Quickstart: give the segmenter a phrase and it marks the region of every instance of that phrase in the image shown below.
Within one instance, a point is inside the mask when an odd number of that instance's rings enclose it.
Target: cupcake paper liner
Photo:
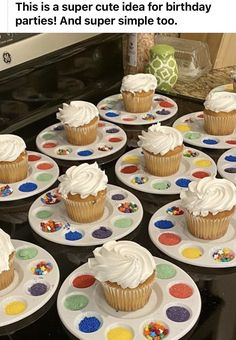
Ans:
[[[90,123],[83,126],[77,127],[70,127],[69,125],[65,124],[64,126],[66,134],[66,137],[69,143],[73,145],[82,145],[80,146],[87,145],[93,143],[96,139],[97,133],[98,119],[96,118],[97,119],[93,119]]]
[[[12,282],[14,278],[14,253],[12,253],[9,258],[9,270],[5,271],[4,270],[1,274],[0,272],[0,290],[2,290],[8,287]]]
[[[27,154],[21,157],[22,159],[18,161],[18,160],[11,162],[0,162],[0,183],[6,184],[20,181],[26,178],[28,174],[28,161]]]
[[[127,112],[134,113],[142,113],[147,112],[151,109],[152,105],[152,101],[154,93],[153,91],[137,93],[134,93],[126,91],[121,93],[123,94],[122,95],[124,103],[125,109]]]
[[[204,128],[207,133],[211,135],[221,136],[226,135],[232,134],[236,126],[236,112],[234,113],[217,113],[211,114],[211,111],[205,110],[204,113]]]

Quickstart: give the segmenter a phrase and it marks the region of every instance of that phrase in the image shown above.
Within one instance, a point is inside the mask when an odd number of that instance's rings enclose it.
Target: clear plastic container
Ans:
[[[176,50],[175,55],[179,71],[179,79],[184,81],[191,82],[197,79],[211,70],[212,66],[210,59],[210,55],[209,50],[207,43],[199,41],[190,40],[173,37],[161,36],[156,36],[156,44],[165,44],[173,46]]]

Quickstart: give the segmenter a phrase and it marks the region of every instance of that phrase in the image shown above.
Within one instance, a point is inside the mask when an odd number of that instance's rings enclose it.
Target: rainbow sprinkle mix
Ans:
[[[53,265],[49,262],[44,261],[40,261],[40,262],[35,265],[36,266],[31,267],[31,272],[35,275],[45,275],[50,272],[53,268]]]
[[[167,208],[166,211],[168,214],[177,216],[185,214],[184,213],[184,211],[178,207],[174,206]]]
[[[45,222],[41,222],[40,225],[42,229],[43,232],[52,233],[57,231],[61,229],[63,225],[61,222],[56,222],[53,220],[49,220]]]
[[[169,331],[162,323],[158,322],[152,322],[147,325],[145,325],[143,333],[146,339],[151,340],[159,340],[163,339],[168,335]]]
[[[71,153],[71,149],[67,148],[60,148],[57,150],[57,154],[60,155],[69,155]]]
[[[185,157],[191,158],[192,157],[196,157],[200,154],[197,152],[195,152],[189,149],[188,150],[184,150],[183,155]]]
[[[131,181],[132,184],[145,184],[148,180],[148,178],[143,176],[138,176],[134,177]]]
[[[127,213],[133,213],[137,211],[138,209],[138,208],[137,204],[130,202],[123,202],[125,203],[121,203],[118,207],[118,209],[120,212]]]
[[[6,186],[1,186],[0,189],[0,197],[6,197],[12,194],[13,193],[13,189],[8,185],[4,185]]]
[[[42,197],[41,198],[41,202],[45,204],[55,204],[59,202],[60,202],[61,198],[61,196],[58,191],[53,191],[55,192],[51,191],[53,192],[48,192]]]
[[[235,256],[234,252],[230,249],[225,247],[226,248],[222,248],[215,251],[212,256],[215,261],[218,262],[229,262],[233,260]]]

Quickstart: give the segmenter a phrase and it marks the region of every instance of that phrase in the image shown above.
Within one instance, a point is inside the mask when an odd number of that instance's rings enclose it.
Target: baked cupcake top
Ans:
[[[97,196],[98,192],[106,189],[107,185],[108,179],[104,171],[99,168],[97,163],[90,164],[84,163],[78,166],[73,166],[68,169],[65,174],[58,178],[61,183],[59,185],[59,193],[61,193],[64,198],[67,198],[68,194],[74,195],[79,194],[82,199],[86,198],[90,195]]]
[[[214,215],[220,212],[225,211],[231,210],[236,204],[236,188],[233,183],[225,179],[221,179],[210,177],[206,177],[198,181],[192,181],[189,185],[187,191],[181,191],[180,195],[181,201],[182,206],[185,208],[195,216],[206,216],[210,213]]]
[[[101,247],[96,248],[93,252],[95,257],[88,260],[89,266],[96,278],[101,282],[109,281],[110,282],[116,283],[123,288],[135,288],[153,274],[155,267],[155,262],[150,252],[135,242],[127,241],[108,241]]]
[[[9,256],[14,252],[14,248],[11,242],[10,237],[10,236],[1,229],[0,230],[0,273],[4,271],[10,270],[9,269]]]
[[[1,135],[0,136],[0,161],[10,162],[14,161],[19,157],[21,153],[25,152],[26,146],[24,140],[20,137],[16,135],[8,134],[3,134]]]
[[[162,126],[158,123],[149,127],[147,132],[142,130],[142,136],[139,136],[139,140],[138,145],[148,151],[154,154],[159,154],[164,155],[168,152],[175,149],[177,146],[181,146],[183,143],[183,138],[180,132],[174,128],[166,126]]]
[[[205,108],[212,111],[217,112],[229,112],[235,110],[236,110],[236,93],[234,93],[223,91],[225,92],[210,92],[207,97],[205,102],[204,103]]]
[[[141,91],[147,92],[153,90],[153,91],[156,89],[157,85],[157,81],[155,77],[151,74],[150,74],[138,73],[140,74],[129,75],[125,76],[122,81],[121,89],[120,90],[121,92],[126,91],[133,92],[143,92]]]
[[[57,119],[61,121],[63,124],[67,124],[71,127],[77,127],[85,125],[90,123],[94,118],[99,116],[99,112],[95,105],[91,103],[84,101],[72,101],[69,105],[65,103],[63,103],[63,108],[59,108],[59,112],[57,114]]]

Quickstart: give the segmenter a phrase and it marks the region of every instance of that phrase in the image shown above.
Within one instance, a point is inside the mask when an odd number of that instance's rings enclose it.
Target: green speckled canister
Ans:
[[[150,51],[150,61],[148,67],[148,72],[152,74],[156,77],[157,81],[157,89],[161,90],[168,91],[174,86],[178,78],[178,69],[176,61],[174,55],[176,50],[172,46],[161,44],[159,44],[152,47]]]

